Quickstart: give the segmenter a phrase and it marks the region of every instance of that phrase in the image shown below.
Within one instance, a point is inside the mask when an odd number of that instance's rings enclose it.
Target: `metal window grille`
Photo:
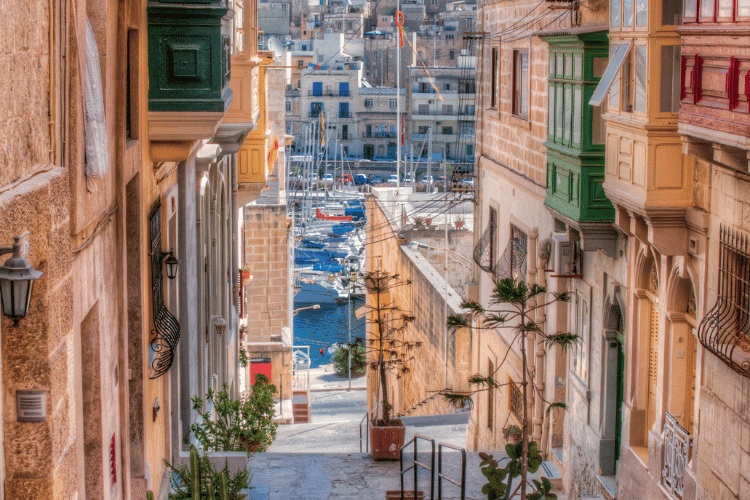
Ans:
[[[742,231],[722,225],[720,231],[718,295],[716,303],[703,319],[698,329],[698,337],[702,345],[738,373],[750,378],[750,235]]]
[[[511,379],[509,379],[508,408],[510,413],[515,417],[518,422],[523,422],[523,395],[521,390],[517,383],[516,383]]]
[[[511,233],[508,245],[494,268],[494,279],[496,283],[504,279],[509,278],[516,280],[525,280],[526,268],[527,240],[526,234],[516,227],[511,224]]]
[[[692,437],[688,434],[687,430],[680,426],[674,417],[665,411],[664,442],[662,477],[662,482],[673,498],[682,499],[684,487],[684,471],[688,463],[692,441]]]
[[[150,217],[151,263],[152,296],[153,306],[153,319],[154,327],[151,332],[152,337],[151,348],[156,354],[151,364],[153,372],[150,378],[154,379],[166,374],[173,362],[180,335],[180,326],[177,320],[165,306],[163,296],[163,278],[162,263],[163,259],[161,229],[161,204],[158,200],[152,211]]]
[[[478,243],[474,250],[473,257],[476,264],[484,271],[493,274],[494,270],[492,259],[492,243],[495,237],[495,224],[489,223]]]

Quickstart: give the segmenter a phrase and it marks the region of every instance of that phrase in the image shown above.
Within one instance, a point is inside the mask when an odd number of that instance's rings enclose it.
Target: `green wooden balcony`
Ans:
[[[148,22],[149,112],[199,112],[224,113],[231,102],[232,94],[229,86],[230,74],[230,40],[228,28],[228,21],[231,14],[224,1],[192,0],[183,0],[179,3],[168,1],[150,2],[147,8]]]
[[[603,155],[593,155],[593,163],[585,163],[580,157],[565,155],[548,146],[547,179],[547,190],[545,204],[557,212],[578,223],[597,222],[613,222],[615,213],[613,205],[606,196],[603,188],[603,184],[605,176]]]

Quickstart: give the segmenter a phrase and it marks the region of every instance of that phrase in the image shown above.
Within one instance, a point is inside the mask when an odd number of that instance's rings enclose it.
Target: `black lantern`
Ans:
[[[33,281],[40,278],[43,273],[35,269],[21,254],[21,246],[20,237],[14,237],[13,247],[0,247],[0,256],[9,253],[14,253],[0,268],[0,298],[2,302],[3,313],[14,321],[14,326],[18,326],[19,320],[27,315],[31,294]]]
[[[174,255],[172,251],[163,254],[167,256],[163,261],[166,269],[166,274],[169,279],[175,279],[177,275],[177,272],[179,261]]]

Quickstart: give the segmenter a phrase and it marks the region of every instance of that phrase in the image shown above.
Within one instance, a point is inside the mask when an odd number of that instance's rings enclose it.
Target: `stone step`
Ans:
[[[556,465],[551,461],[544,461],[540,467],[538,472],[540,476],[545,477],[550,481],[552,485],[555,490],[562,491],[562,475]]]

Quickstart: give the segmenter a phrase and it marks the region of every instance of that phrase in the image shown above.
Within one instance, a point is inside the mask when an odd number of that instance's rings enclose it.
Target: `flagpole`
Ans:
[[[397,91],[396,95],[397,103],[397,157],[396,165],[397,185],[397,196],[399,192],[398,187],[400,184],[401,151],[402,137],[402,122],[401,111],[400,88],[401,64],[401,46],[400,42],[403,31],[398,35],[401,35],[396,43],[397,55],[397,77],[396,81],[397,85]],[[399,13],[403,16],[400,11],[400,0],[398,1],[397,17]],[[400,26],[399,26],[399,31],[404,29]]]

